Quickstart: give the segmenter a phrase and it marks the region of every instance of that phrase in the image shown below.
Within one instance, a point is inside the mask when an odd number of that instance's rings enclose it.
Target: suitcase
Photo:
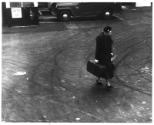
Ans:
[[[87,71],[94,75],[95,76],[99,77],[106,78],[106,74],[105,76],[106,70],[106,66],[99,64],[100,63],[95,63],[94,60],[89,60],[87,63]]]

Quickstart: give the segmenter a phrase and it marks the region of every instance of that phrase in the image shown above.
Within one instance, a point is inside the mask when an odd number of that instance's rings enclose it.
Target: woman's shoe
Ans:
[[[96,80],[96,84],[98,85],[102,85],[103,84],[99,81],[101,80]]]
[[[111,90],[109,89],[113,88],[113,86],[106,84],[105,87],[107,90]]]

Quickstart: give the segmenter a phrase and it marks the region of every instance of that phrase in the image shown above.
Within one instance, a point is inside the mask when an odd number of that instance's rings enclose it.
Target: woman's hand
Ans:
[[[95,59],[94,62],[96,63],[100,62],[99,61]]]
[[[113,55],[111,59],[111,62],[115,60],[117,56],[118,55]]]

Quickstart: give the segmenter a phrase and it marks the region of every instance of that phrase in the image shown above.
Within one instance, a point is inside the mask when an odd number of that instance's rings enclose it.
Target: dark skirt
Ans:
[[[105,65],[106,66],[105,75],[105,79],[109,79],[113,78],[114,74],[115,68],[114,64],[110,61],[99,61],[101,65]],[[104,75],[103,74],[103,76],[104,76]]]

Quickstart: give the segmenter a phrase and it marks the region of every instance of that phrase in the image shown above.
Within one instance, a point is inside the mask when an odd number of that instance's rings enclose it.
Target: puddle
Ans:
[[[19,76],[26,75],[26,72],[22,71],[19,71],[13,74],[14,75]]]
[[[71,25],[73,24],[65,26],[69,29],[79,29],[79,27],[75,25]]]
[[[149,68],[150,67],[145,66],[144,68],[141,68],[141,72],[150,73],[151,72]]]
[[[76,118],[77,121],[81,120],[79,119],[81,118]]]

